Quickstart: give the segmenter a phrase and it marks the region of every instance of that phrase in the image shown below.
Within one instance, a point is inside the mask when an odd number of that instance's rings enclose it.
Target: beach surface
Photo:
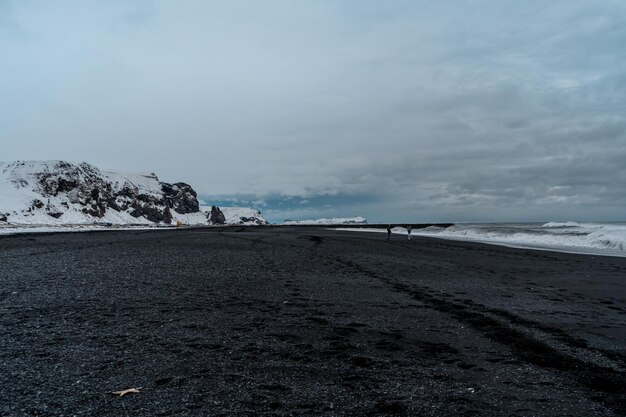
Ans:
[[[389,243],[384,235],[306,227],[228,227],[173,230],[60,233],[0,237],[0,416],[108,415],[113,416],[298,415],[382,415],[431,416],[452,415],[526,416],[547,415],[612,416],[626,415],[626,258],[558,253],[420,237],[411,240],[394,235]],[[137,387],[137,391],[120,397],[111,392]]]

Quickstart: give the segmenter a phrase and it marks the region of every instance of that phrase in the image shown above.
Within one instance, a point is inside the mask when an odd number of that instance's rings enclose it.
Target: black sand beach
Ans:
[[[616,416],[626,414],[626,258],[574,255],[423,238],[409,242],[396,235],[387,243],[384,234],[333,231],[320,228],[228,228],[9,236],[0,238],[0,415],[7,416],[350,415],[464,416],[537,415]],[[140,386],[140,392],[117,397],[110,392]]]

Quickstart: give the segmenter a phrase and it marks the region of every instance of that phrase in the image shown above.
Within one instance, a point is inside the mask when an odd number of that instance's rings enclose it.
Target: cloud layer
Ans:
[[[332,214],[363,214],[374,220],[462,220],[623,219],[626,197],[626,7],[623,1],[478,1],[474,2],[396,1],[157,1],[0,1],[0,139],[3,159],[57,159],[84,160],[111,169],[155,171],[166,180],[186,180],[209,198],[251,197],[248,201],[299,198],[308,209],[267,207],[281,217]]]

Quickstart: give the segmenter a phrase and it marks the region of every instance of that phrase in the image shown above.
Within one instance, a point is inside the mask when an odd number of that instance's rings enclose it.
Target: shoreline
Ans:
[[[517,249],[526,249],[562,253],[576,254],[583,255],[594,256],[615,257],[619,258],[626,257],[626,252],[622,251],[621,252],[590,248],[562,247],[554,247],[534,245],[528,244],[529,245],[476,239],[462,237],[440,236],[433,234],[421,234],[413,228],[413,238],[419,237],[422,238],[432,238],[453,241],[479,243],[497,246],[507,247]],[[349,232],[355,231],[355,228],[333,227],[330,230]],[[379,234],[386,233],[385,230],[357,230],[356,231],[364,233],[377,233]],[[407,237],[406,232],[395,231],[392,235]]]
[[[381,224],[369,225],[285,225],[276,224],[251,226],[233,224],[219,225],[187,225],[183,226],[165,225],[94,225],[87,224],[65,225],[7,225],[0,225],[0,237],[5,236],[33,234],[89,232],[112,231],[141,230],[168,230],[202,228],[256,227],[275,228],[306,228],[310,229],[321,228],[345,232],[377,233],[381,234],[386,233],[385,226]],[[450,223],[438,223],[436,224],[413,224],[413,237],[431,238],[454,241],[478,243],[520,249],[526,249],[560,253],[565,253],[592,256],[615,257],[626,257],[626,251],[565,246],[557,247],[517,243],[502,242],[469,238],[461,236],[439,236],[435,234],[420,234],[419,229],[435,226],[445,228],[455,225]],[[392,231],[393,235],[406,237],[406,231]]]

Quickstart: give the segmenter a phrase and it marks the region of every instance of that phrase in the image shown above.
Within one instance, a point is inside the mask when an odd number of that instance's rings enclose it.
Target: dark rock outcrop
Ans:
[[[263,225],[267,224],[267,221],[264,220],[257,217],[240,217],[240,220],[242,224],[248,224],[252,223],[258,225]]]
[[[224,224],[226,223],[226,219],[223,213],[220,208],[214,205],[213,205],[211,209],[211,211],[209,219],[211,223],[216,224]]]

